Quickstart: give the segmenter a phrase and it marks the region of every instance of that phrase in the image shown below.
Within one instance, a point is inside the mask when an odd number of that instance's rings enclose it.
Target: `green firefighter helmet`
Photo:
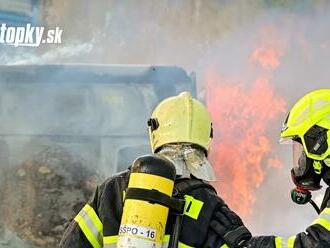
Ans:
[[[189,92],[183,92],[177,96],[167,98],[160,103],[154,110],[151,117],[148,122],[150,141],[153,152],[157,152],[159,148],[166,144],[181,143],[190,143],[198,146],[204,149],[206,153],[207,153],[212,137],[212,127],[210,115],[205,106],[199,101],[193,98]]]
[[[315,160],[328,160],[330,155],[330,89],[319,89],[309,93],[297,101],[289,113],[283,125],[281,133],[281,137],[282,143],[289,139],[290,140],[297,141],[303,145],[303,149],[307,156],[308,157]]]

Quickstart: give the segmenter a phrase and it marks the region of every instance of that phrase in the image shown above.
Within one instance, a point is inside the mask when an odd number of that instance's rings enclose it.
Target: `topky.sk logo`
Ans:
[[[42,44],[62,44],[62,38],[63,30],[58,27],[54,29],[48,29],[47,31],[45,27],[35,27],[27,23],[25,27],[8,27],[6,23],[2,23],[0,29],[0,44],[12,45],[16,47],[23,46],[34,47],[38,47]]]

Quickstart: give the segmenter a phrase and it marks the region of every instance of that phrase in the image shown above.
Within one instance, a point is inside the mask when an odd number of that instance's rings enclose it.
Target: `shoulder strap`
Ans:
[[[176,181],[175,188],[181,196],[189,193],[194,190],[200,188],[208,188],[215,192],[216,194],[216,191],[213,186],[209,185],[211,184],[206,183],[201,180],[193,178],[191,179],[185,178],[181,178],[183,179],[177,179]]]

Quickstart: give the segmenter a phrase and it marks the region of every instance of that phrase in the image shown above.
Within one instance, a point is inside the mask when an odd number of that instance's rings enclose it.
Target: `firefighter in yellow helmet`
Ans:
[[[139,158],[134,162],[132,167],[109,178],[96,190],[94,198],[79,212],[66,231],[59,247],[65,248],[92,247],[137,247],[141,248],[168,247],[179,247],[184,248],[195,247],[228,248],[222,237],[211,226],[212,221],[218,223],[216,216],[221,213],[225,216],[233,215],[224,202],[217,194],[209,182],[215,180],[214,171],[207,158],[209,148],[213,133],[210,115],[203,104],[192,97],[190,93],[184,92],[177,96],[170,97],[164,100],[156,107],[148,121],[151,148],[154,154]],[[234,235],[226,236],[226,240],[235,247],[252,237],[239,218],[235,223],[238,228],[230,228]],[[163,182],[168,183],[173,174],[157,169],[161,163],[163,168],[169,168],[173,166],[176,175],[174,185],[173,196],[169,201],[169,196],[161,192]],[[158,226],[154,226],[155,218],[159,218],[158,214],[153,212],[151,204],[169,206],[170,210],[165,225],[160,221]],[[180,212],[170,206],[173,202],[173,197],[185,202]],[[150,198],[155,196],[161,196],[161,199]],[[162,174],[161,180],[154,180]],[[147,211],[141,208],[145,204]],[[150,188],[144,188],[146,184]],[[154,186],[159,189],[152,188]]]
[[[292,144],[293,148],[293,167],[291,171],[292,178],[296,188],[291,192],[292,200],[299,204],[313,203],[315,208],[319,208],[311,201],[311,195],[310,191],[319,190],[321,187],[320,183],[322,179],[328,185],[321,208],[319,210],[320,214],[318,218],[303,232],[286,239],[281,237],[269,236],[252,237],[250,240],[241,242],[242,247],[247,247],[282,248],[286,247],[291,248],[323,248],[330,247],[330,152],[330,89],[321,89],[310,92],[303,97],[293,106],[284,123],[281,132],[281,143]],[[234,234],[239,225],[232,224],[241,220],[236,214],[218,214],[218,221],[211,224],[216,232],[232,247],[236,247],[226,240],[226,237]]]
[[[210,182],[215,180],[215,175],[212,167],[207,159],[207,155],[210,143],[212,139],[213,133],[212,125],[210,116],[205,107],[202,103],[195,99],[188,92],[184,92],[177,96],[168,98],[159,104],[155,109],[149,121],[148,120],[150,141],[153,152],[163,155],[173,161],[176,167],[177,174],[187,178],[191,175],[197,178]]]

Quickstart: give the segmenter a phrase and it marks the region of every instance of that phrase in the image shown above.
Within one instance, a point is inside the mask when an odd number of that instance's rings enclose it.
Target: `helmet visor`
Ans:
[[[291,137],[281,137],[279,141],[280,144],[283,145],[292,145],[293,143],[293,138]]]
[[[302,144],[296,141],[292,141],[293,146],[293,168],[294,174],[298,177],[303,176],[306,172],[308,169],[307,163],[307,159],[306,155],[304,151],[304,148]]]

